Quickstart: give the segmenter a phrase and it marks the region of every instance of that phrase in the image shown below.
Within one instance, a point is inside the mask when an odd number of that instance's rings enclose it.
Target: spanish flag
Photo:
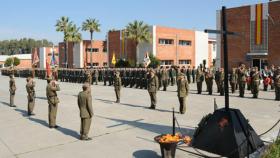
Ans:
[[[114,66],[116,64],[115,53],[113,53],[112,60],[111,62]]]
[[[256,45],[261,45],[262,43],[262,38],[263,28],[262,30],[263,22],[263,4],[257,4],[255,8],[256,8],[255,10],[256,12],[255,17],[256,15],[255,20],[255,41]]]

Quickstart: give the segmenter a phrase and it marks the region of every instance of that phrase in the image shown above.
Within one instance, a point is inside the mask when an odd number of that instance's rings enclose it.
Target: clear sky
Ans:
[[[68,16],[73,22],[79,26],[81,26],[82,22],[89,17],[98,19],[101,24],[101,33],[94,33],[94,39],[105,39],[106,32],[110,29],[119,29],[124,27],[130,22],[134,20],[141,20],[150,25],[159,25],[180,28],[193,29],[202,30],[206,28],[215,28],[216,22],[216,10],[220,9],[223,5],[230,7],[253,4],[261,2],[268,2],[268,0],[0,0],[0,40],[28,37],[39,39],[45,38],[56,43],[63,39],[63,34],[55,31],[55,26],[56,20],[63,16]],[[90,39],[89,33],[83,32],[83,39]]]

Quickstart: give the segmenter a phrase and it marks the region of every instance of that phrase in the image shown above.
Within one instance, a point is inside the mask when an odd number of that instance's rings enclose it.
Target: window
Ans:
[[[179,45],[186,46],[191,46],[192,41],[191,43],[191,41],[183,40],[179,40]]]
[[[107,66],[107,62],[104,62],[103,65],[105,68]]]
[[[92,48],[92,51],[91,50],[91,48],[86,48],[86,50],[87,52],[99,52],[99,49],[97,48]]]
[[[170,45],[174,44],[174,40],[172,39],[159,39],[159,44],[166,45]]]
[[[191,60],[179,60],[179,64],[186,65],[186,64],[190,65],[191,64]]]
[[[213,43],[213,52],[217,51],[216,50],[216,45],[217,44]]]
[[[162,60],[161,63],[161,65],[172,65],[173,64],[173,60]]]

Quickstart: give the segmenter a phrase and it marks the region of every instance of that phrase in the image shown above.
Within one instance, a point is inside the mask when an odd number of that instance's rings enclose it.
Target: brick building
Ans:
[[[108,44],[109,60],[110,62],[114,53],[117,60],[122,59],[128,60],[131,64],[136,65],[143,63],[144,57],[146,52],[152,53],[155,56],[161,61],[161,65],[184,65],[197,66],[202,63],[203,60],[206,60],[208,66],[211,66],[212,62],[216,55],[216,41],[213,39],[209,39],[208,34],[200,31],[189,30],[158,26],[151,26],[150,30],[152,38],[150,43],[140,43],[136,49],[135,42],[125,38],[124,34],[125,32],[124,30],[120,31],[109,31],[107,36],[108,38]]]
[[[93,66],[99,66],[103,67],[108,65],[107,45],[106,41],[94,40],[92,43],[92,50],[91,47],[91,41],[89,40],[84,40],[81,42],[76,43],[70,42],[68,42],[67,47],[67,59],[68,67],[71,68],[83,68],[86,64],[89,68],[91,62],[90,55],[92,52],[92,58]],[[65,67],[65,59],[64,42],[60,42],[62,43],[59,43],[59,53],[60,51],[59,58],[59,66],[61,67]]]
[[[236,67],[240,64],[243,63],[249,66],[256,66],[262,68],[266,65],[272,65],[270,64],[280,65],[280,49],[279,45],[280,39],[280,1],[274,1],[266,3],[259,4],[255,4],[248,6],[243,6],[234,8],[230,8],[226,10],[227,22],[227,26],[229,31],[238,33],[240,36],[228,36],[228,47],[229,67]],[[217,37],[217,66],[223,66],[223,46],[222,40],[220,34]],[[221,12],[217,10],[217,29],[221,29]]]
[[[5,67],[4,63],[5,64],[6,59],[12,57],[16,57],[20,60],[20,64],[16,67],[19,68],[31,68],[32,65],[31,54],[17,54],[15,55],[10,56],[6,55],[0,55],[0,68],[4,68]]]
[[[45,69],[46,67],[46,62],[51,63],[52,56],[53,52],[55,56],[56,65],[59,65],[59,53],[57,45],[56,47],[49,47],[33,48],[32,51],[32,64],[34,61],[33,62],[34,58],[34,55],[37,54],[39,59],[39,63],[37,64],[37,68]]]

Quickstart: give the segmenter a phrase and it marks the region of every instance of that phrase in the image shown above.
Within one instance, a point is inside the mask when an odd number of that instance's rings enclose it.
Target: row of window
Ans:
[[[91,48],[93,49],[89,48],[86,48],[86,52],[99,52],[99,48]],[[107,50],[105,49],[103,49],[103,52],[107,52]]]
[[[174,60],[161,60],[161,65],[173,65],[174,64]],[[182,65],[190,64],[189,65],[191,64],[191,60],[179,60],[179,64]]]
[[[98,64],[100,63],[92,63],[94,67],[95,66],[102,66]],[[104,61],[103,66],[108,66],[107,62],[105,62]],[[89,64],[88,62],[87,66],[91,66],[90,62]]]
[[[166,45],[173,45],[174,44],[174,40],[172,39],[159,39],[159,44]],[[188,40],[179,40],[179,43],[178,44],[182,46],[191,46],[192,44],[192,42]]]

